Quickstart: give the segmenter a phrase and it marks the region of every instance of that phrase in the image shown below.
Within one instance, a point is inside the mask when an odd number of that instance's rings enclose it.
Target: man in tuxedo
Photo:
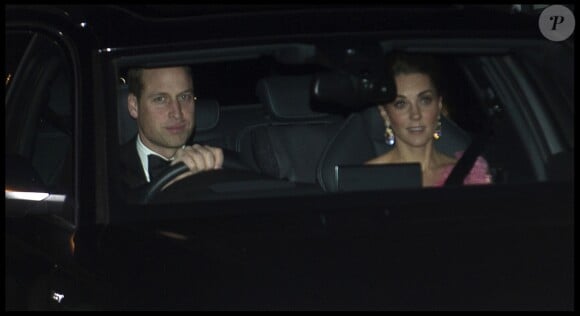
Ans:
[[[196,144],[190,145],[186,144],[193,131],[195,122],[195,99],[193,87],[193,81],[190,68],[185,65],[175,67],[145,68],[130,69],[128,73],[128,109],[131,116],[136,120],[138,127],[138,134],[132,139],[121,147],[122,176],[125,183],[130,189],[138,187],[152,181],[165,167],[181,162],[185,163],[189,168],[188,172],[181,175],[167,185],[200,172],[222,168],[224,157],[222,149],[214,147]]]

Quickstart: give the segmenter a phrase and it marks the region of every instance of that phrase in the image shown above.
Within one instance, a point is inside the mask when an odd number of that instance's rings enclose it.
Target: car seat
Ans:
[[[260,79],[257,84],[256,91],[259,100],[264,105],[269,116],[270,122],[253,125],[246,128],[240,135],[237,142],[237,149],[246,161],[254,161],[257,171],[277,178],[306,183],[316,183],[316,170],[319,158],[325,146],[340,126],[344,118],[338,115],[319,112],[312,109],[310,99],[310,87],[313,79],[312,75],[296,75],[292,76],[273,76]]]

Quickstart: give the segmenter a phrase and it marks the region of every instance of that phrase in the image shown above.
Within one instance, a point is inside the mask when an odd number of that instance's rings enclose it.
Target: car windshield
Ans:
[[[191,69],[195,94],[195,127],[188,143],[221,148],[225,154],[223,168],[195,174],[165,187],[161,185],[151,190],[153,181],[128,195],[132,203],[169,203],[199,200],[214,200],[337,194],[343,192],[415,190],[428,187],[436,189],[455,185],[494,186],[570,179],[570,174],[558,162],[570,163],[572,145],[570,135],[558,135],[548,123],[536,122],[544,128],[540,137],[551,139],[541,146],[522,136],[532,129],[525,120],[528,112],[544,113],[551,124],[557,123],[565,113],[537,98],[538,83],[533,74],[546,70],[535,54],[560,44],[542,39],[509,39],[502,37],[481,40],[461,37],[446,38],[444,50],[439,41],[431,38],[401,39],[383,35],[362,39],[352,34],[349,40],[305,37],[302,41],[269,40],[264,44],[249,40],[243,44],[229,46],[221,41],[218,48],[174,50],[166,54],[123,56],[117,60],[118,92],[117,116],[119,145],[136,142],[137,120],[127,112],[127,71],[133,67],[151,68],[187,64]],[[432,182],[424,171],[429,162],[420,158],[396,159],[391,163],[368,163],[400,145],[388,144],[385,118],[381,116],[379,108],[388,104],[408,104],[411,108],[427,99],[396,90],[394,75],[387,65],[389,58],[401,55],[428,57],[439,69],[432,98],[442,98],[438,120],[420,117],[404,123],[406,128],[417,128],[410,136],[422,135],[424,127],[431,132],[430,123],[439,124],[440,136],[432,140],[433,146],[449,160],[435,168],[437,175]],[[515,84],[535,103],[529,104],[514,99],[517,93],[507,88]],[[504,76],[503,69],[510,69],[515,77]],[[402,135],[399,142],[413,142]],[[490,71],[500,77],[495,80]]]

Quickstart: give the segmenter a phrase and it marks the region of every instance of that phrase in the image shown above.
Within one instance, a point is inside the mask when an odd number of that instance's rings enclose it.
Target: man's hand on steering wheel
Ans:
[[[170,185],[182,179],[201,172],[202,171],[221,170],[219,171],[229,170],[249,172],[255,172],[240,157],[237,152],[229,150],[224,150],[207,146],[194,145],[195,149],[202,147],[196,151],[192,149],[184,148],[180,155],[180,159],[175,158],[170,166],[159,175],[156,179],[140,189],[135,191],[132,198],[140,203],[147,203],[153,199],[159,192],[164,190]],[[204,169],[197,168],[195,164],[196,160],[200,158],[200,154],[203,159]],[[213,157],[213,163],[206,163],[206,157],[209,151]],[[188,161],[193,164],[195,170],[191,170],[190,166],[185,163]],[[202,166],[200,161],[199,166]]]
[[[224,155],[222,149],[205,145],[195,144],[191,146],[186,146],[177,150],[171,163],[172,166],[182,162],[189,167],[189,171],[181,174],[162,187],[164,189],[175,182],[192,175],[205,171],[221,169],[224,161]]]

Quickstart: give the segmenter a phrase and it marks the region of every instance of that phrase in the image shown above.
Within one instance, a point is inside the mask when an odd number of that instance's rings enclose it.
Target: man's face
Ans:
[[[141,140],[147,147],[169,158],[185,143],[192,133],[194,126],[194,111],[195,105],[193,93],[193,83],[191,77],[185,69],[181,67],[145,69],[142,76],[143,89],[139,100],[133,95],[129,94],[129,110],[131,114],[137,121]]]

